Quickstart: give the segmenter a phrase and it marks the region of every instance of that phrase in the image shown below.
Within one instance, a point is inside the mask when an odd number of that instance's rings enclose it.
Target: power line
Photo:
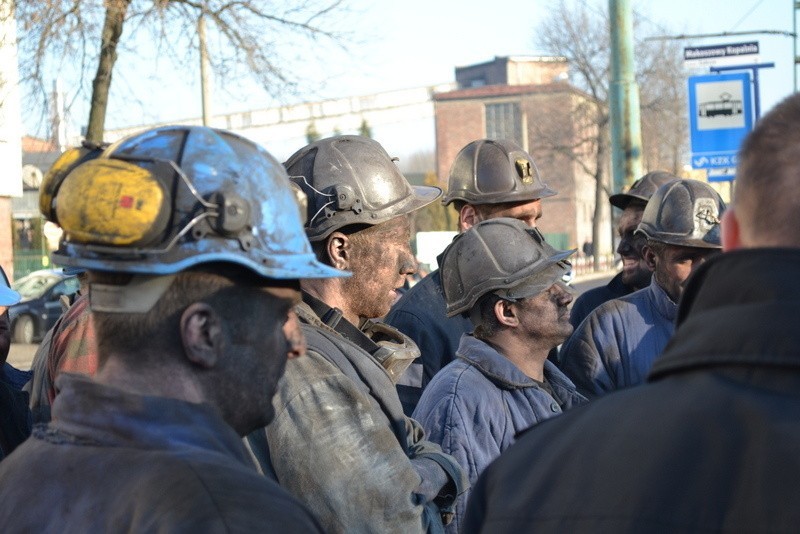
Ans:
[[[762,0],[758,0],[754,6],[743,16],[730,28],[734,30],[757,8],[759,7],[759,5],[764,1]]]
[[[755,35],[759,34],[780,35],[796,38],[796,33],[779,30],[754,30],[752,31],[725,32],[701,34],[688,34],[672,35],[652,36],[644,39],[647,40],[680,40],[700,38],[723,37],[741,35]]]

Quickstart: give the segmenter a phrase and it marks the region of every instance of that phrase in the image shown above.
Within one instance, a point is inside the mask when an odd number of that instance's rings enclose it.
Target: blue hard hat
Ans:
[[[229,262],[241,265],[262,276],[275,279],[294,279],[340,277],[349,274],[318,262],[305,234],[295,193],[281,164],[260,146],[234,133],[204,127],[168,126],[149,130],[126,138],[104,149],[99,156],[79,164],[68,172],[58,188],[53,216],[65,231],[53,261],[59,264],[92,270],[159,275],[172,274],[203,263]]]
[[[12,289],[0,280],[0,306],[10,306],[18,303],[21,299],[21,295],[16,291]]]

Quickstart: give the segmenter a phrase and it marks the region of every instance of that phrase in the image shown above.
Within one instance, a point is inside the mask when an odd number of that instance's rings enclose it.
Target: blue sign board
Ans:
[[[752,128],[752,104],[750,80],[750,73],[740,73],[693,76],[688,79],[691,152],[691,164],[694,169],[728,168],[736,167],[738,150],[742,141]]]
[[[709,168],[707,178],[709,182],[722,182],[733,181],[735,178],[735,168]]]

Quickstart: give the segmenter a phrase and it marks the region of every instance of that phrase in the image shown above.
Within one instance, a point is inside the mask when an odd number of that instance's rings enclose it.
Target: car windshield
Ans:
[[[16,281],[12,284],[12,288],[19,293],[23,299],[31,299],[41,297],[46,290],[60,280],[58,276],[50,274],[32,273]]]

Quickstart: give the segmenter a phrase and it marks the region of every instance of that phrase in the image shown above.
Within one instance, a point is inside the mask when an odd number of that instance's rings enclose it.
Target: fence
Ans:
[[[14,279],[17,280],[34,271],[50,267],[50,262],[47,254],[39,251],[27,251],[15,250],[13,259],[14,263]]]
[[[614,254],[599,255],[599,266],[596,270],[594,267],[594,260],[593,256],[587,256],[581,255],[576,257],[570,258],[573,268],[573,272],[575,276],[599,272],[604,272],[611,271],[616,269],[616,263]]]

